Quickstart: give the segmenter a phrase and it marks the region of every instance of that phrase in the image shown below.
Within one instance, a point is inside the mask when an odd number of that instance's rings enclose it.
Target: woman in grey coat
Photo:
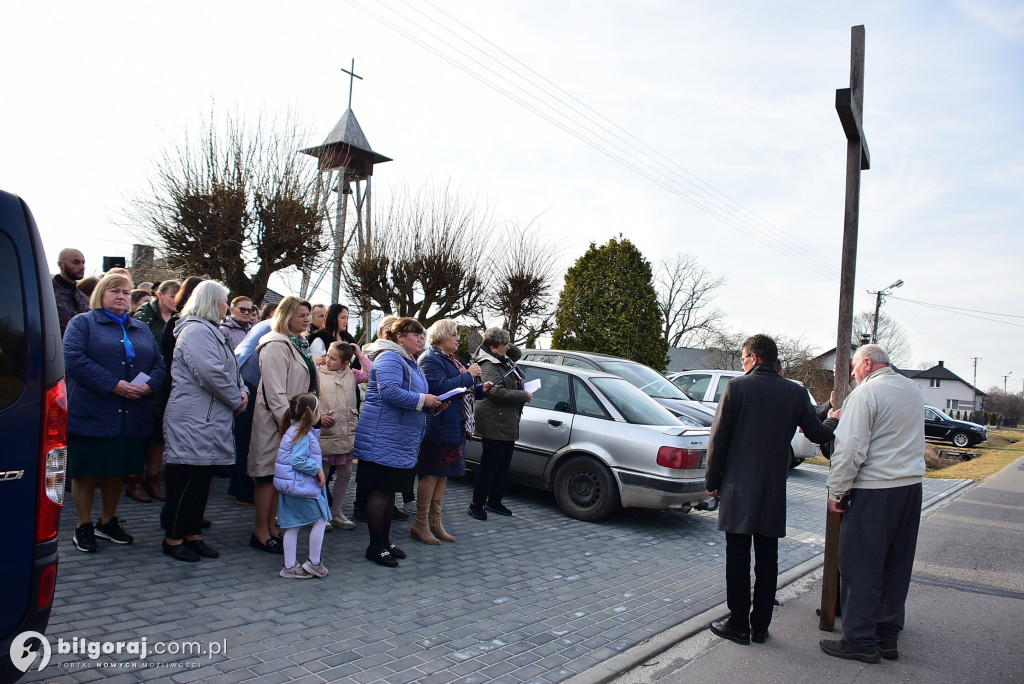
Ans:
[[[232,347],[218,327],[226,312],[228,291],[220,282],[204,281],[197,286],[182,311],[174,330],[175,343],[172,367],[172,389],[164,415],[166,501],[162,521],[166,534],[162,546],[164,552],[177,560],[195,563],[200,557],[217,558],[220,554],[201,539],[201,525],[213,474],[217,467],[234,464],[233,416],[245,410],[248,397],[241,379]]]

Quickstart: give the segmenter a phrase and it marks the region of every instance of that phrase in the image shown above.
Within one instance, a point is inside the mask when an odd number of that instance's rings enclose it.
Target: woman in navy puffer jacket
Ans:
[[[411,538],[430,544],[439,545],[441,541],[454,542],[455,538],[444,529],[442,522],[442,505],[448,477],[465,475],[465,439],[475,431],[474,400],[485,397],[494,384],[474,384],[482,369],[476,363],[465,365],[456,355],[460,340],[457,322],[452,319],[442,319],[434,324],[428,332],[429,348],[419,357],[419,365],[427,379],[429,391],[439,395],[461,388],[469,390],[453,398],[455,406],[438,414],[427,417],[427,430],[420,449],[417,467],[420,479],[417,494],[417,515],[410,534]]]
[[[366,514],[370,541],[365,557],[387,567],[397,567],[397,558],[405,558],[405,553],[390,541],[390,528],[396,492],[411,484],[420,444],[424,434],[426,417],[423,409],[443,409],[446,405],[428,391],[428,382],[414,360],[424,349],[425,335],[422,325],[413,318],[401,318],[393,323],[385,338],[378,343],[378,351],[370,375],[366,397],[355,435],[354,457],[360,461],[356,480],[370,490],[366,505]]]

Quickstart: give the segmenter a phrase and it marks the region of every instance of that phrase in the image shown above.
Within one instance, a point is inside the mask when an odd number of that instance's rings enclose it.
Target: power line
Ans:
[[[562,112],[556,107],[477,60],[462,50],[391,8],[387,9],[429,36],[508,84],[552,113],[546,112],[465,65],[402,27],[351,0],[347,0],[352,6],[431,53],[598,151],[711,216],[825,277],[834,278],[837,274],[822,263],[825,258],[780,229],[774,229],[762,219],[758,219],[763,225],[752,225],[749,217],[733,215],[745,213],[758,217],[730,199],[742,212],[733,207],[725,206],[713,197],[690,194],[695,191],[678,186],[680,181],[671,181],[660,174],[679,176],[662,163],[648,161],[610,140],[600,132],[582,127],[578,118]],[[526,82],[531,88],[538,89],[536,84],[482,49],[469,43],[473,48]],[[624,142],[623,138],[595,121],[599,128]],[[564,101],[539,88],[564,106],[568,106]],[[775,233],[770,237],[765,237],[761,232]],[[579,110],[569,106],[571,110],[579,114]],[[704,186],[712,187],[697,178]],[[694,187],[691,181],[682,181]],[[564,118],[564,122],[554,117]]]
[[[911,303],[920,305],[959,313],[962,312],[968,312],[976,314],[981,314],[1024,319],[1024,315],[1018,315],[984,311],[931,303],[917,301],[890,295],[891,299],[897,299]],[[996,322],[1005,322],[1003,321],[993,321]]]

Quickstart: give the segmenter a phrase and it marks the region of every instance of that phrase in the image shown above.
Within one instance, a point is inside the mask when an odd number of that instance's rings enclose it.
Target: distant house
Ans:
[[[669,348],[668,353],[669,362],[666,373],[696,370],[721,369],[726,370],[740,370],[737,354],[715,349],[683,348]]]
[[[962,379],[944,366],[944,362],[939,360],[938,364],[926,370],[913,370],[895,369],[901,374],[915,381],[921,388],[926,404],[937,407],[946,411],[981,411],[984,393]]]

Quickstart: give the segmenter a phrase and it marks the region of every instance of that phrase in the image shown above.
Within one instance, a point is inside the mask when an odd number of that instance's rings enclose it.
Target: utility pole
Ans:
[[[865,40],[865,29],[863,24],[851,27],[850,87],[836,90],[836,110],[841,121],[847,142],[846,185],[839,307],[838,316],[834,389],[837,404],[841,405],[849,392],[850,358],[859,214],[860,185],[861,171],[871,168],[867,142],[862,128]],[[834,626],[838,577],[838,543],[841,515],[827,511],[819,629],[831,632]]]
[[[977,365],[981,357],[969,357],[973,360],[973,369],[974,367],[972,388],[973,392],[973,398],[972,411],[978,411],[979,409],[977,402]]]
[[[1004,393],[1006,393],[1007,389],[1007,378],[1008,378],[1010,374],[1011,376],[1013,371],[1012,370],[1007,374],[1002,376],[1004,380]]]
[[[887,296],[891,294],[891,290],[902,286],[904,283],[901,278],[882,290],[876,292],[868,291],[868,293],[876,295],[876,302],[871,339],[871,344],[877,344],[877,335],[880,307],[883,300],[883,296]]]

